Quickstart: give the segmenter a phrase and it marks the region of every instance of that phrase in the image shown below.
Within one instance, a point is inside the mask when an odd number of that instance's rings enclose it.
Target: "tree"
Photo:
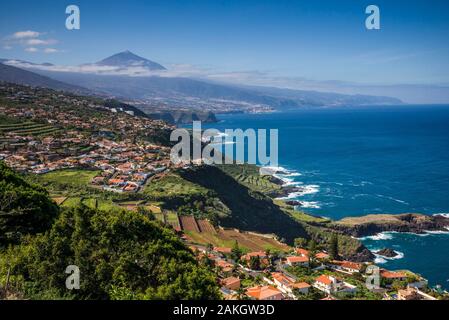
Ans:
[[[249,265],[250,269],[255,270],[260,270],[261,266],[261,262],[259,256],[251,256],[250,260],[249,261]]]
[[[307,239],[303,238],[296,238],[295,237],[294,242],[295,247],[300,248],[306,248],[308,245],[308,243]]]
[[[4,273],[9,264],[12,269],[11,273],[15,277],[21,277],[23,287],[32,288],[28,293],[28,298],[50,292],[57,297],[64,297],[67,293],[65,282],[67,275],[63,272],[69,264],[79,266],[81,276],[80,289],[70,293],[77,299],[114,299],[134,297],[138,299],[218,299],[220,295],[218,286],[215,281],[215,275],[207,268],[198,264],[192,253],[171,230],[162,227],[147,217],[131,211],[106,212],[81,206],[63,210],[49,231],[44,234],[30,237],[19,246],[12,247],[0,256],[0,275]]]
[[[329,252],[330,258],[334,260],[338,260],[339,256],[338,243],[338,238],[337,234],[333,234],[331,238],[329,248]]]
[[[53,221],[58,214],[58,208],[54,202],[50,199],[46,190],[39,186],[30,184],[23,178],[7,167],[5,163],[0,160],[0,246],[10,243],[17,243],[22,235],[35,234],[43,232],[49,229]]]
[[[243,251],[241,250],[237,241],[235,241],[233,246],[231,250],[231,256],[234,261],[238,262],[240,259],[243,253]]]

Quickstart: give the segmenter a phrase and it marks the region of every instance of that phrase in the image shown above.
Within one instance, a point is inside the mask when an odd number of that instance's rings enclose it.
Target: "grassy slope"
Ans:
[[[44,181],[48,182],[52,182],[68,184],[77,185],[88,185],[94,177],[101,173],[98,171],[92,171],[84,170],[71,169],[67,170],[61,170],[55,171],[45,174],[41,176]]]
[[[142,196],[150,200],[160,202],[163,209],[170,209],[182,214],[179,210],[180,206],[201,204],[199,209],[207,211],[206,217],[218,222],[221,226],[262,233],[273,233],[284,239],[290,244],[298,237],[317,240],[322,243],[329,242],[332,230],[326,228],[328,220],[308,215],[297,211],[281,202],[275,201],[260,191],[256,178],[239,181],[227,173],[243,171],[237,166],[229,166],[226,171],[219,167],[203,166],[190,170],[175,172],[153,180],[146,186]],[[60,170],[38,177],[48,183],[67,184],[84,189],[98,172],[83,170]],[[81,202],[90,207],[95,207],[104,210],[111,210],[120,209],[119,205],[99,194],[86,195],[85,191],[79,195],[69,196],[61,205],[65,207],[74,206]],[[349,255],[359,249],[360,244],[357,240],[344,236],[340,236],[340,244],[342,253]],[[224,245],[229,246],[233,240],[226,237],[216,237],[212,242],[217,245]],[[166,215],[169,224],[176,216],[174,212]],[[192,238],[200,240],[204,235],[191,234]],[[261,243],[261,247],[270,248],[270,243]],[[258,173],[251,171],[254,176]]]

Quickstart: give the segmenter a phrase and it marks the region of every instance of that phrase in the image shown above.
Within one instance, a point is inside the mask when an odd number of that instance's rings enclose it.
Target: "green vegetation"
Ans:
[[[0,161],[0,247],[10,242],[18,242],[21,236],[29,234],[36,234],[47,230],[58,213],[58,209],[55,203],[50,199],[48,194],[45,189],[29,183],[20,176],[7,167],[4,163]]]
[[[148,215],[119,209],[105,211],[97,209],[112,204],[106,199],[75,197],[67,198],[60,209],[52,202],[44,189],[28,182],[0,162],[0,227],[2,244],[14,244],[0,249],[0,285],[5,283],[6,275],[9,274],[9,290],[26,299],[216,299],[220,297],[214,274],[205,267],[198,264],[191,252],[171,230],[162,226]],[[65,284],[67,276],[64,271],[68,265],[75,265],[80,268],[81,278],[81,290],[67,291]]]
[[[218,165],[217,167],[221,170],[228,175],[232,177],[237,181],[246,187],[254,191],[260,192],[269,195],[273,195],[280,191],[281,185],[273,182],[273,177],[269,176],[261,176],[259,173],[259,168],[255,165],[241,164],[243,165]]]
[[[89,185],[93,178],[101,173],[101,171],[95,170],[70,169],[69,169],[65,170],[59,170],[47,173],[40,176],[44,182],[64,184],[79,186],[84,186]]]
[[[279,206],[282,210],[289,214],[291,217],[299,222],[302,222],[316,224],[325,224],[330,222],[330,220],[325,218],[313,216],[305,213],[301,211],[296,210],[291,206],[286,204],[284,201],[280,200],[274,200],[274,203]]]
[[[192,254],[173,232],[161,227],[141,214],[129,211],[124,211],[119,213],[94,210],[83,206],[63,210],[51,229],[43,235],[28,238],[20,245],[10,248],[0,256],[0,274],[5,275],[9,269],[16,284],[16,290],[24,292],[26,297],[33,299],[39,299],[43,296],[55,298],[96,299],[211,299],[219,297],[218,288],[212,273],[197,263]],[[66,275],[64,271],[69,264],[79,266],[81,277],[80,290],[68,292],[65,286]]]

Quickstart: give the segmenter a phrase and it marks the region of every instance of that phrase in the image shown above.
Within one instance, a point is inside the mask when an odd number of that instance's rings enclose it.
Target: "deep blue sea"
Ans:
[[[449,106],[391,106],[353,109],[329,109],[309,110],[287,113],[219,115],[219,123],[208,125],[221,131],[238,128],[279,129],[279,165],[290,172],[282,177],[290,183],[304,186],[304,192],[291,195],[292,199],[303,201],[303,210],[312,214],[337,219],[345,217],[379,213],[396,213],[415,212],[429,214],[449,213]],[[439,284],[449,289],[449,234],[427,234],[423,236],[407,234],[385,234],[362,241],[372,250],[390,247],[400,253],[400,259],[387,260],[378,258],[377,262],[390,269],[408,268],[427,277],[432,285]]]

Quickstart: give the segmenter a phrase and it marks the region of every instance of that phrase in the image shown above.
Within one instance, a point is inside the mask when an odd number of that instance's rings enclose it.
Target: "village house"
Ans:
[[[332,269],[345,273],[351,274],[356,273],[360,273],[362,269],[363,265],[362,263],[359,263],[347,261],[339,261],[333,260],[329,265]]]
[[[315,281],[313,284],[314,287],[328,294],[345,292],[346,293],[352,293],[356,292],[356,286],[350,285],[352,284],[347,283],[336,277],[325,275],[321,275],[315,279]]]
[[[388,281],[403,281],[407,280],[407,275],[405,272],[399,271],[390,271],[383,269],[380,272],[380,277]]]
[[[295,248],[295,253],[300,256],[308,257],[309,255],[309,251],[305,249],[301,248]]]
[[[241,284],[241,282],[239,278],[237,277],[230,277],[223,279],[220,281],[221,285],[222,286],[229,290],[236,291],[240,288]]]
[[[260,262],[261,267],[266,267],[270,264],[267,256],[265,252],[259,251],[257,252],[251,252],[241,257],[241,260],[245,262],[248,267],[250,266],[251,259],[254,258],[258,258]]]
[[[330,258],[329,254],[328,254],[324,252],[318,252],[315,256],[316,259],[319,260],[326,260]]]
[[[216,260],[215,261],[215,266],[220,269],[223,273],[227,273],[232,272],[233,268],[234,270],[234,265],[224,260],[218,259]]]
[[[260,300],[284,300],[284,297],[282,292],[276,288],[272,286],[255,286],[257,287],[248,288],[246,291],[247,296],[253,299]]]
[[[301,266],[308,267],[309,265],[309,258],[306,256],[289,256],[287,257],[286,258],[286,264],[290,266]]]
[[[293,279],[280,272],[272,272],[271,275],[273,279],[273,283],[277,286],[278,289],[289,296],[293,298],[295,298],[294,291],[296,290],[300,293],[304,294],[308,294],[310,286],[310,285],[304,282],[297,282]]]

